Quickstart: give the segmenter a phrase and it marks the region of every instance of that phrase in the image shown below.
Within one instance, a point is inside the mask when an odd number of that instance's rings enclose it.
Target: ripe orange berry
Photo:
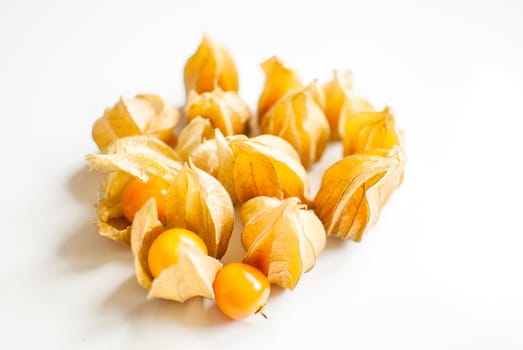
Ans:
[[[147,183],[142,182],[140,179],[136,178],[131,179],[123,190],[121,198],[122,211],[125,217],[132,223],[136,212],[151,198],[155,198],[158,212],[158,217],[161,222],[164,222],[166,209],[166,197],[169,186],[169,183],[159,177],[151,177]]]
[[[217,274],[213,284],[213,288],[217,305],[222,312],[230,318],[238,320],[243,319],[261,310],[265,304],[270,294],[270,284],[266,276],[260,271],[254,267],[243,263],[236,262],[224,266]]]
[[[158,277],[163,269],[169,267],[178,263],[180,253],[186,246],[193,246],[199,248],[206,256],[208,253],[207,248],[203,240],[194,232],[180,228],[175,228],[162,232],[153,242],[148,253],[148,266],[151,273],[154,278]]]

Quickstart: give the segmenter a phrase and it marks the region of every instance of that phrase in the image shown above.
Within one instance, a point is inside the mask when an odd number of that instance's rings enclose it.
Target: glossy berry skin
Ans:
[[[260,311],[265,304],[270,294],[270,284],[266,276],[260,271],[254,267],[243,263],[235,262],[224,266],[217,274],[213,284],[213,288],[217,305],[222,312],[231,319],[240,320]]]
[[[162,270],[178,263],[180,252],[189,246],[193,246],[201,250],[206,256],[208,253],[207,248],[203,240],[194,232],[180,228],[173,228],[162,233],[154,240],[149,250],[147,259],[149,270],[154,278],[158,277]]]
[[[130,180],[122,192],[121,201],[122,211],[125,217],[132,223],[136,212],[151,198],[155,198],[158,213],[158,217],[161,222],[165,222],[166,203],[166,199],[169,183],[159,177],[151,177],[147,183],[145,183],[138,178],[134,178]]]

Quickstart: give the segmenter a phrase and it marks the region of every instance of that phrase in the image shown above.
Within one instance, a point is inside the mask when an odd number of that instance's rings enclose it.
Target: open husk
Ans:
[[[241,215],[244,226],[241,236],[242,244],[247,251],[243,261],[260,269],[268,278],[271,283],[290,289],[295,287],[302,273],[309,271],[314,265],[318,256],[325,247],[326,239],[325,231],[321,222],[312,211],[308,211],[305,205],[301,204],[298,198],[293,197],[282,200],[269,197],[257,197],[245,202],[241,209]]]
[[[151,199],[137,212],[131,228],[131,249],[134,260],[135,272],[138,283],[148,291],[148,298],[159,298],[183,302],[190,298],[198,296],[214,299],[212,284],[216,274],[222,266],[218,260],[205,254],[200,250],[188,244],[181,250],[177,264],[164,269],[157,278],[153,279],[147,264],[149,250],[153,242],[163,231],[162,224],[158,221],[155,200]]]
[[[175,139],[173,130],[179,119],[179,111],[163,101],[159,96],[151,94],[142,94],[132,98],[122,97],[113,107],[105,110],[104,115],[95,122],[92,129],[92,137],[100,149],[102,149],[120,137],[145,134],[152,135],[171,145],[175,143]]]
[[[120,138],[104,148],[102,154],[87,154],[86,160],[91,170],[107,173],[100,186],[97,207],[98,219],[96,223],[101,235],[120,242],[129,243],[130,229],[131,224],[124,216],[121,209],[121,198],[123,190],[129,181],[135,176],[146,183],[150,177],[158,176],[169,183],[173,182],[176,175],[181,168],[180,157],[167,145],[153,136],[147,135]]]

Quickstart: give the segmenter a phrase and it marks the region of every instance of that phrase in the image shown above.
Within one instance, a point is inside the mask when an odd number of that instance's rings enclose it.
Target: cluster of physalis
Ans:
[[[161,298],[181,302],[196,296],[214,299],[221,310],[232,319],[241,319],[259,311],[269,297],[271,284],[293,290],[303,272],[311,270],[324,247],[328,235],[357,241],[377,220],[380,210],[401,183],[405,160],[401,134],[388,107],[379,112],[366,100],[354,92],[350,74],[335,72],[334,79],[320,87],[314,82],[304,86],[296,73],[274,56],[262,64],[267,79],[257,107],[258,136],[247,134],[253,121],[249,106],[238,96],[238,73],[228,50],[205,36],[198,49],[185,65],[184,76],[186,92],[183,128],[179,128],[180,112],[155,95],[139,95],[133,98],[122,98],[93,124],[93,138],[102,152],[86,156],[90,169],[106,173],[99,193],[97,226],[101,235],[130,245],[138,283],[148,290],[148,298]],[[307,169],[320,159],[329,141],[342,139],[344,158],[327,168],[315,198],[310,198]],[[241,242],[245,250],[244,261],[223,265],[220,261],[226,251],[234,227],[235,208],[239,209],[242,222]]]

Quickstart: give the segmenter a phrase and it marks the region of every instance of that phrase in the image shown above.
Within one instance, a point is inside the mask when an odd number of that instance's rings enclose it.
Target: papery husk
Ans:
[[[141,135],[143,136],[131,136],[118,139],[104,149],[106,153],[102,154],[87,154],[86,159],[90,169],[102,172],[111,172],[122,171],[136,177],[145,182],[152,176],[158,176],[162,178],[167,182],[171,182],[181,167],[181,158],[176,152],[163,142],[151,136]]]
[[[128,98],[122,97],[112,108],[106,109],[103,116],[95,121],[92,130],[92,137],[100,149],[104,148],[112,142],[121,137],[146,134],[154,136],[163,141],[171,145],[175,143],[175,138],[173,130],[179,119],[179,111],[166,103],[158,95],[148,94],[142,94],[132,98]]]
[[[347,119],[344,126],[345,132],[345,136],[343,140],[343,152],[344,156],[356,154],[368,153],[374,150],[389,150],[396,146],[401,146],[401,131],[396,127],[394,117],[389,107],[387,107],[383,110],[378,112],[362,112],[354,114],[351,118]]]
[[[185,162],[187,161],[192,152],[208,139],[214,138],[214,128],[212,125],[210,120],[202,117],[196,117],[191,120],[180,132],[175,150]]]
[[[203,254],[201,250],[195,247],[188,245],[179,255],[178,264],[165,268],[158,277],[153,280],[151,287],[147,296],[148,299],[155,298],[159,298],[176,301],[182,303],[193,297],[199,296],[214,300],[213,282],[217,273],[222,267],[222,263],[215,258]]]
[[[234,186],[234,179],[232,175],[233,171],[234,155],[229,143],[234,140],[245,140],[248,138],[243,135],[233,135],[226,138],[223,136],[219,129],[216,129],[214,139],[206,141],[191,154],[190,158],[194,165],[208,173],[217,179],[225,188],[229,194],[233,203],[238,202]]]
[[[153,278],[148,266],[148,253],[151,246],[154,241],[163,231],[162,223],[158,219],[157,209],[155,200],[153,197],[143,205],[142,208],[137,211],[131,227],[131,235],[130,240],[131,250],[133,257],[136,277],[139,284],[146,289],[150,289]]]
[[[197,50],[188,60],[184,68],[184,79],[186,94],[193,90],[199,93],[209,92],[218,87],[225,91],[238,91],[238,74],[236,66],[231,55],[226,47],[214,41],[206,34],[202,40]]]
[[[199,94],[194,91],[189,92],[185,109],[185,115],[189,121],[197,117],[202,117],[210,120],[213,126],[219,129],[226,136],[237,134],[242,134],[247,133],[249,124],[248,123],[251,117],[251,113],[248,106],[239,96],[235,91],[224,91],[219,88],[217,88],[212,91]]]
[[[189,244],[185,245],[180,251],[177,264],[164,269],[157,278],[153,278],[148,267],[148,252],[153,242],[163,231],[162,225],[158,220],[155,200],[151,199],[137,212],[131,228],[131,249],[133,256],[136,276],[139,284],[149,291],[147,298],[159,298],[183,302],[192,297],[201,296],[208,298],[214,298],[214,293],[212,287],[215,275],[222,266],[219,261],[206,255],[200,250]]]
[[[184,228],[194,232],[202,238],[208,249],[209,255],[220,259],[225,252],[233,229],[234,219],[234,206],[228,193],[221,183],[213,177],[190,163],[186,163],[176,177],[169,190],[167,196],[166,228]]]
[[[314,201],[314,210],[322,222],[328,235],[356,241],[361,240],[363,234],[373,226],[378,218],[381,209],[389,199],[392,194],[401,184],[405,160],[403,149],[399,146],[395,146],[389,151],[382,150],[383,155],[361,154],[348,156],[329,167],[323,176],[320,188]]]
[[[265,75],[265,85],[258,102],[258,122],[261,123],[266,113],[270,110],[273,105],[290,91],[296,89],[302,88],[303,85],[299,77],[295,71],[285,65],[280,59],[275,56],[273,56],[261,64],[263,70]]]
[[[123,217],[119,217],[115,218],[111,218],[105,221],[97,220],[95,223],[98,229],[99,234],[102,236],[124,244],[130,244],[130,239],[131,227],[129,221]]]
[[[296,150],[300,156],[302,164],[307,168],[320,159],[326,147],[330,137],[330,127],[321,107],[322,95],[321,90],[318,89],[316,81],[302,89],[292,91],[276,103],[267,113],[264,117],[261,123],[261,131],[265,133],[280,136],[291,144]]]
[[[313,212],[307,210],[305,205],[301,204],[298,198],[288,198],[281,201],[270,197],[257,197],[248,201],[242,206],[241,215],[244,226],[241,236],[243,246],[247,250],[243,262],[256,267],[266,275],[271,283],[278,285],[284,288],[293,289],[296,285],[302,273],[309,271],[314,265],[319,254],[323,251],[326,241],[325,231],[321,222]]]
[[[121,196],[124,188],[132,176],[124,172],[113,172],[107,174],[102,181],[99,191],[97,209],[98,219],[96,223],[100,235],[122,243],[129,243],[130,235],[130,222],[124,216],[121,207]]]
[[[119,242],[129,243],[130,237],[131,224],[124,216],[121,209],[121,198],[123,190],[134,175],[146,183],[151,176],[159,176],[170,184],[181,167],[180,158],[174,150],[158,139],[149,135],[140,135],[119,138],[103,149],[104,154],[90,154],[85,157],[91,170],[101,171],[107,173],[100,186],[97,207],[98,219],[96,224],[101,235]]]
[[[344,125],[345,121],[349,119],[354,113],[365,111],[373,111],[374,107],[364,98],[356,94],[353,88],[352,76],[352,72],[348,71],[342,72],[334,70],[334,79],[321,86],[325,96],[325,103],[324,112],[329,122],[331,130],[331,135],[333,139],[339,139],[345,134]]]
[[[237,199],[241,203],[258,196],[267,196],[281,199],[291,197],[298,197],[303,203],[309,203],[309,183],[306,171],[297,158],[296,152],[290,150],[289,146],[281,146],[285,141],[281,139],[277,141],[267,141],[270,137],[265,136],[244,140],[237,140],[230,143],[234,155],[233,172],[232,172],[235,191]]]

